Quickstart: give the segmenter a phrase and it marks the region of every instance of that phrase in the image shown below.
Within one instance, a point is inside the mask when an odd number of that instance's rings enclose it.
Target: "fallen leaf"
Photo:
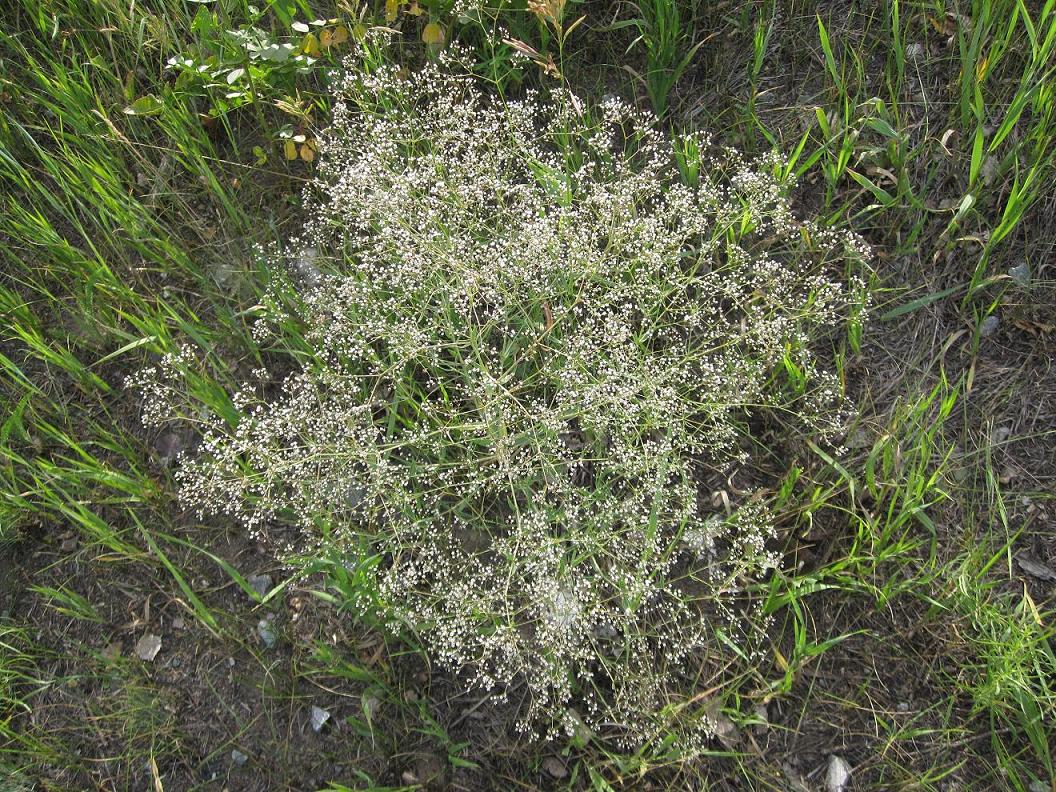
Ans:
[[[1046,335],[1056,330],[1056,325],[1025,320],[1014,320],[1013,323],[1016,327],[1032,335],[1037,336]]]
[[[1043,581],[1056,582],[1056,572],[1047,566],[1031,558],[1024,553],[1020,553],[1015,556],[1017,563],[1023,571],[1032,576]]]

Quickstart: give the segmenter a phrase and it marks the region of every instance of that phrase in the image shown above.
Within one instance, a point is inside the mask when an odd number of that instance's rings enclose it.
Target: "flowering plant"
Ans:
[[[725,642],[750,639],[766,622],[743,608],[745,584],[775,564],[770,516],[758,497],[719,512],[706,496],[714,477],[748,458],[746,417],[768,410],[796,416],[821,433],[837,432],[847,409],[834,376],[821,370],[810,350],[819,334],[840,324],[857,302],[837,275],[868,252],[858,238],[794,218],[771,160],[752,163],[696,134],[672,142],[654,130],[650,118],[612,98],[591,111],[569,94],[504,102],[480,92],[473,82],[434,65],[408,77],[392,67],[347,70],[331,127],[320,139],[320,171],[307,200],[310,220],[287,254],[299,263],[289,273],[301,294],[292,307],[274,299],[260,333],[299,322],[310,354],[270,400],[244,390],[235,401],[243,415],[234,430],[219,422],[178,472],[184,499],[198,508],[234,515],[255,531],[280,518],[300,522],[309,548],[325,544],[359,554],[371,584],[353,605],[420,635],[436,659],[502,698],[520,690],[522,728],[547,733],[589,726],[630,744],[673,730],[691,742],[714,733],[707,707],[691,693]]]

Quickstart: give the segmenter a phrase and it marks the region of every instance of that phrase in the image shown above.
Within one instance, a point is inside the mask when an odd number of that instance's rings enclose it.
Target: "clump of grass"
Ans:
[[[774,176],[776,161],[746,162],[731,150],[711,152],[704,138],[672,146],[645,117],[615,99],[588,113],[571,95],[503,103],[481,94],[471,82],[434,66],[406,79],[392,66],[367,73],[350,63],[330,131],[322,139],[320,176],[307,201],[311,219],[290,252],[301,298],[271,303],[271,326],[300,325],[311,354],[270,399],[248,386],[233,400],[243,413],[235,429],[218,417],[195,460],[186,460],[178,474],[184,501],[196,508],[235,515],[256,533],[283,519],[303,526],[309,554],[344,547],[367,582],[352,604],[396,628],[416,630],[437,659],[500,696],[527,698],[520,726],[545,733],[589,727],[631,744],[673,731],[692,745],[713,733],[707,705],[691,696],[696,669],[727,642],[750,644],[767,619],[742,607],[746,582],[775,564],[770,516],[757,496],[722,511],[702,496],[712,477],[748,459],[746,419],[767,412],[795,418],[812,434],[827,437],[842,427],[847,407],[834,377],[819,366],[811,350],[818,335],[841,324],[857,297],[836,275],[868,254],[859,238],[795,219]],[[145,377],[150,419],[160,420],[174,389],[164,370]]]
[[[668,112],[672,93],[676,85],[691,63],[695,54],[705,41],[692,42],[693,28],[692,23],[696,13],[696,1],[684,4],[663,0],[642,0],[629,4],[635,15],[629,20],[616,26],[631,25],[638,34],[628,48],[628,52],[640,45],[645,55],[644,73],[631,72],[645,88],[655,114],[663,118]]]

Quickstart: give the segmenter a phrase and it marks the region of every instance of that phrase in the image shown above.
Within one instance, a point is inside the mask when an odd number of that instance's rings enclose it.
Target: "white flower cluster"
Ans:
[[[848,263],[868,253],[858,238],[794,219],[767,162],[753,164],[726,150],[702,158],[693,187],[681,181],[670,140],[652,130],[650,119],[615,99],[589,111],[568,96],[501,103],[439,66],[409,76],[393,68],[347,71],[332,125],[321,141],[319,178],[308,198],[311,220],[287,256],[313,263],[294,318],[274,312],[272,322],[299,321],[312,354],[276,398],[239,398],[245,416],[234,432],[218,426],[179,473],[183,499],[199,508],[237,516],[255,530],[278,518],[301,522],[309,549],[321,541],[372,554],[373,588],[357,604],[418,633],[440,662],[521,706],[523,728],[545,733],[588,726],[631,744],[674,730],[699,745],[713,730],[693,688],[721,648],[716,631],[734,640],[760,630],[763,620],[742,608],[745,584],[774,563],[768,514],[756,500],[719,516],[703,496],[711,477],[745,456],[745,417],[765,409],[797,414],[822,431],[837,429],[844,407],[835,378],[819,370],[808,350],[819,333],[844,321],[855,291],[839,283]],[[788,359],[813,386],[792,396],[783,383]]]

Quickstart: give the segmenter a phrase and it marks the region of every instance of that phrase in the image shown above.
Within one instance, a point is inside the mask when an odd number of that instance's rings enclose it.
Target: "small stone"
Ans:
[[[320,732],[331,717],[330,712],[317,706],[313,705],[311,709],[311,727],[316,733]]]
[[[60,545],[60,550],[66,553],[73,552],[78,547],[78,541],[76,537],[71,537],[64,540]]]
[[[433,753],[424,753],[417,756],[414,769],[414,773],[417,778],[419,783],[427,786],[436,785],[441,781],[444,775],[445,763],[441,757]]]
[[[226,663],[229,668],[233,668],[235,666],[236,662],[234,657],[228,657],[226,661]]]
[[[915,61],[924,57],[925,53],[925,47],[919,42],[911,42],[906,45],[904,52],[907,59]]]
[[[310,290],[317,288],[322,283],[323,275],[316,265],[320,258],[319,250],[313,247],[307,247],[291,264],[291,272],[303,288]]]
[[[548,756],[543,760],[541,765],[544,772],[552,778],[559,780],[568,777],[568,771],[564,763],[556,757],[552,756]]]
[[[980,176],[984,184],[990,185],[999,174],[997,158],[988,156],[984,159],[980,168]]]
[[[859,449],[871,447],[873,442],[872,437],[867,429],[863,427],[857,427],[854,431],[849,434],[844,443],[848,448],[855,449]]]
[[[1026,262],[1022,262],[1008,269],[1009,276],[1014,280],[1016,284],[1024,288],[1029,286],[1031,281],[1031,271],[1029,266]]]
[[[593,739],[594,735],[592,730],[582,719],[578,711],[574,708],[568,708],[566,711],[566,724],[570,729],[573,740],[573,744],[579,747],[585,746]]]
[[[158,654],[162,646],[162,641],[159,635],[146,634],[137,642],[135,651],[138,657],[142,660],[148,662],[152,662]]]
[[[247,762],[249,757],[244,753],[237,749],[233,749],[230,754],[232,763],[237,767],[243,767]]]
[[[826,774],[825,787],[827,792],[844,792],[851,775],[851,767],[842,757],[835,755],[830,755]]]
[[[999,318],[996,314],[992,314],[984,319],[980,325],[979,330],[980,336],[985,338],[991,336],[998,330],[1000,322]]]
[[[765,731],[769,725],[769,716],[768,709],[765,703],[760,703],[755,706],[754,711],[757,721],[755,725],[755,729],[758,734]]]
[[[155,443],[155,448],[159,461],[166,466],[170,465],[178,456],[183,449],[183,442],[180,436],[170,432],[160,435]]]
[[[273,584],[272,576],[265,574],[260,575],[253,575],[247,578],[247,582],[260,599],[263,599],[272,588]]]
[[[899,702],[897,705],[898,712],[903,713],[908,712],[910,708],[908,702]]]
[[[183,617],[177,614],[172,620],[172,627],[177,630],[181,630],[185,628],[185,621]]]
[[[381,699],[374,695],[369,695],[362,699],[362,708],[364,713],[368,719],[373,719],[380,708],[382,703]]]
[[[179,668],[182,664],[182,660],[178,657],[173,657],[169,665],[173,668]]]
[[[365,489],[361,487],[351,487],[348,492],[345,499],[346,505],[350,508],[356,508],[363,500],[367,494]]]
[[[274,625],[274,616],[269,615],[260,620],[257,625],[257,632],[266,648],[273,648],[279,643],[279,635]]]
[[[998,426],[1000,427],[995,427],[991,434],[991,444],[996,445],[1003,443],[1005,441],[1011,436],[1012,428],[1008,426]]]

